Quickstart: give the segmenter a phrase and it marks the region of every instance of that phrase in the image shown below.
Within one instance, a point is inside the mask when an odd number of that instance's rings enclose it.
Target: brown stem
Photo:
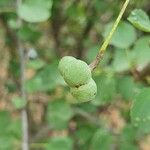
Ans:
[[[102,59],[104,54],[105,53],[98,53],[95,59],[94,60],[89,66],[91,70],[91,71],[95,69]]]
[[[10,44],[11,48],[11,49],[10,53],[14,56],[15,55],[16,57],[16,52],[12,49],[16,49],[17,41],[17,37],[15,33],[14,33],[12,29],[11,31],[11,29],[8,25],[4,15],[2,15],[4,14],[0,15],[0,20],[6,32],[6,34],[11,40],[11,44],[10,42],[11,46]]]
[[[61,43],[60,38],[60,33],[63,21],[61,11],[62,13],[62,5],[61,7],[62,3],[60,1],[56,0],[53,5],[52,10],[52,15],[51,19],[52,25],[52,31],[54,39],[54,44],[55,44],[54,48],[55,47],[56,54],[59,58],[61,56],[61,52],[60,47]]]
[[[87,24],[82,34],[77,43],[77,58],[82,58],[83,56],[84,41],[85,39],[88,35],[93,25],[92,21],[89,20],[87,23]]]
[[[17,37],[14,31],[8,26],[7,21],[4,14],[1,14],[0,16],[0,20],[3,27],[6,33],[7,38],[11,39],[8,41],[10,41],[9,44],[6,45],[9,46],[8,51],[9,49],[10,57],[9,63],[10,65],[11,66],[14,61],[16,61],[14,62],[18,61],[18,56],[16,51],[18,42],[17,39]],[[16,77],[12,72],[11,67],[10,67],[9,68],[9,76],[15,83],[17,87],[18,90],[20,88],[19,84],[20,84],[18,80],[18,78],[16,78]]]
[[[83,56],[84,41],[87,37],[92,28],[93,27],[95,18],[92,16],[95,16],[95,10],[92,4],[91,5],[91,1],[88,1],[86,10],[88,11],[86,12],[90,14],[88,15],[86,21],[87,19],[87,23],[80,37],[79,39],[78,37],[77,46],[77,56],[78,58],[82,58]]]

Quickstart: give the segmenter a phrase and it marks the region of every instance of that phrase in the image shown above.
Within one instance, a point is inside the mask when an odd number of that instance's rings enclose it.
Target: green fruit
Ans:
[[[58,68],[59,68],[59,70],[65,81],[69,86],[74,87],[80,86],[85,84],[88,83],[91,78],[91,71],[88,65],[83,61],[73,58],[75,57],[68,56],[63,57],[61,60],[60,60]]]
[[[79,87],[74,87],[70,89],[71,94],[77,99],[79,103],[89,101],[95,98],[95,97],[97,93],[97,87],[95,82],[92,78],[88,83]]]
[[[71,56],[64,56],[60,61],[58,67],[59,70],[62,76],[63,76],[68,67],[68,63],[69,65],[73,64],[76,60],[77,59]]]

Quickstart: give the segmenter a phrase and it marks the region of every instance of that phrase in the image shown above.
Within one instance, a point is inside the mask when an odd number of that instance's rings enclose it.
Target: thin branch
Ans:
[[[93,116],[87,112],[82,110],[83,109],[78,108],[74,108],[74,112],[77,114],[78,114],[83,117],[87,119],[87,120],[93,124],[94,124],[99,127],[101,126],[101,124],[95,116]]]
[[[87,22],[85,28],[84,28],[82,33],[81,34],[79,38],[78,36],[77,43],[77,48],[76,46],[77,52],[77,58],[81,58],[80,59],[84,56],[83,55],[84,41],[87,37],[91,30],[94,24],[94,20],[95,20],[93,16],[95,16],[95,12],[92,2],[91,4],[91,0],[90,0],[87,2],[87,6],[86,10],[88,14],[89,13],[87,16],[86,21]]]
[[[15,33],[16,32],[12,32],[14,31],[8,26],[6,18],[4,14],[0,14],[0,21],[2,25],[5,30],[7,38],[8,36],[12,42],[10,42],[11,51],[10,52],[13,57],[15,55],[16,57],[16,52],[12,50],[15,49],[16,49],[17,41],[17,37]]]
[[[131,0],[126,0],[117,18],[112,28],[112,29],[108,35],[108,36],[102,45],[94,61],[89,65],[92,71],[93,70],[96,68],[100,61],[103,57],[104,53],[106,50],[111,40],[113,35],[116,30],[119,23],[128,5],[130,1]]]
[[[22,42],[18,36],[17,39],[17,48],[19,52],[20,58],[20,68],[21,72],[20,76],[20,80],[21,96],[23,101],[26,101],[26,97],[25,84],[25,60],[24,47]],[[21,113],[22,117],[22,150],[29,150],[29,143],[28,139],[29,141],[28,130],[28,120],[27,109],[25,108],[21,110],[23,111]],[[20,28],[22,24],[22,20],[18,15],[17,25],[18,23],[18,28]],[[19,7],[21,5],[22,1],[23,0],[17,0],[16,3],[17,7]]]
[[[77,44],[77,58],[80,58],[80,60],[83,56],[83,54],[84,42],[83,42],[88,35],[93,25],[93,22],[90,20],[89,19],[84,30],[83,31],[83,32],[80,38],[78,39]]]
[[[63,17],[61,11],[62,13],[62,9],[61,2],[57,1],[59,2],[54,2],[53,5],[52,10],[51,23],[52,27],[52,31],[54,39],[55,49],[56,55],[60,57],[61,55],[60,44],[61,46],[60,34],[63,23],[63,19],[62,19]]]
[[[97,120],[99,119],[89,113],[79,108],[73,108],[74,113],[84,118],[88,121],[93,124],[97,127],[101,127],[102,126],[100,122]],[[50,125],[43,125],[39,131],[31,138],[30,143],[30,144],[35,143],[36,143],[40,140],[46,137],[47,133],[52,129]]]

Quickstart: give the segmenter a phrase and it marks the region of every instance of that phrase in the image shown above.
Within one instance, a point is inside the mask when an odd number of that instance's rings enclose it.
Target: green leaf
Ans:
[[[7,20],[7,23],[10,28],[15,30],[18,29],[17,21],[16,18],[11,18]]]
[[[37,70],[41,68],[45,65],[45,62],[41,59],[36,59],[32,60],[29,60],[27,64],[27,67],[33,69]]]
[[[113,142],[113,139],[110,133],[103,129],[99,129],[94,135],[94,136],[92,140],[91,149],[94,150],[100,150],[102,148],[104,150],[110,150],[112,146]]]
[[[11,119],[10,114],[6,111],[0,111],[0,135],[2,135],[6,133],[8,128],[7,128],[10,123],[11,123]]]
[[[84,111],[91,113],[96,111],[97,109],[97,107],[91,103],[89,102],[87,103],[83,103],[79,104],[79,108],[83,110]]]
[[[134,82],[133,78],[128,76],[126,76],[118,78],[117,83],[117,90],[119,94],[121,94],[122,97],[126,100],[133,100],[135,96],[140,90],[140,89],[136,83]]]
[[[20,141],[22,136],[21,124],[21,120],[19,119],[16,119],[12,120],[12,121],[8,128],[9,135],[12,136],[13,139]]]
[[[57,67],[58,67],[58,63],[55,63],[54,61],[54,63],[47,65],[41,70],[31,79],[26,82],[26,90],[29,92],[47,91],[51,91],[55,89],[57,85],[65,85],[65,83],[63,79],[59,73]]]
[[[133,63],[140,67],[141,68],[145,67],[145,64],[146,66],[149,62],[150,64],[150,36],[144,36],[142,37],[136,42],[134,47],[132,51],[131,50],[132,59]]]
[[[12,102],[15,108],[18,109],[22,109],[26,106],[27,102],[20,97],[14,97],[12,100]]]
[[[118,139],[121,140],[117,143],[119,143],[119,150],[139,150],[139,149],[136,143],[135,142],[137,138],[137,134],[138,136],[137,132],[136,127],[135,129],[132,125],[129,125],[125,126],[126,127],[122,130],[121,137]]]
[[[92,138],[93,134],[93,131],[94,133],[95,129],[87,125],[83,125],[85,126],[80,126],[79,128],[75,133],[76,136],[78,140],[78,144],[83,145],[87,142],[90,142],[88,141]]]
[[[28,92],[33,93],[31,92],[45,91],[50,88],[43,86],[44,85],[41,77],[37,75],[38,76],[36,76],[32,79],[27,81],[26,84],[26,86],[25,87]]]
[[[32,28],[28,26],[23,26],[19,29],[18,34],[19,38],[24,41],[28,41],[32,42],[32,43],[37,41],[41,35],[41,33]]]
[[[136,39],[136,32],[135,30],[129,23],[125,22],[120,22],[118,27],[114,34],[110,43],[114,46],[116,46],[116,47],[124,49],[124,48],[128,48],[133,44]],[[104,30],[103,34],[104,38],[106,38],[111,29],[113,25],[113,23],[108,23],[110,24],[107,24]]]
[[[150,32],[150,20],[148,16],[143,10],[139,9],[134,9],[136,10],[133,10],[128,18],[129,21],[138,29],[145,32]]]
[[[140,131],[145,133],[149,133],[150,131],[150,88],[144,88],[137,96],[135,99],[135,102],[134,100],[133,105],[131,109],[131,120],[134,126],[138,128],[139,130]]]
[[[88,50],[86,54],[86,58],[88,63],[92,62],[97,54],[99,49],[99,46],[96,46],[92,47]]]
[[[82,5],[76,5],[73,3],[74,4],[69,7],[68,8],[66,12],[66,16],[70,17],[68,18],[71,19],[77,22],[81,25],[84,25],[86,21],[85,9],[84,8],[82,4],[80,3]]]
[[[137,132],[136,128],[134,128],[131,124],[127,124],[123,129],[121,135],[121,142],[132,143],[130,142],[134,143],[134,142],[137,137]]]
[[[13,148],[14,148],[12,139],[10,137],[4,136],[1,138],[0,136],[0,149],[3,150],[9,150]]]
[[[97,89],[98,89],[96,98],[94,98],[96,99],[92,101],[93,104],[98,106],[100,105],[104,105],[110,103],[113,99],[114,95],[115,97],[116,91],[116,81],[114,77],[114,76],[106,74],[102,74],[98,76],[97,76],[94,78],[96,83],[97,83]]]
[[[51,0],[35,0],[37,1],[33,0],[25,0],[26,4],[33,6],[34,5],[38,6],[49,9],[50,7],[51,9],[52,5],[53,1]]]
[[[131,143],[129,143],[123,142],[123,144],[122,142],[119,150],[140,150],[135,144]]]
[[[18,136],[19,136],[18,132],[18,128],[20,130],[19,125],[20,127],[20,123],[19,120],[13,119],[11,117],[9,112],[5,111],[0,111],[0,137],[4,135],[11,135],[16,134]],[[16,126],[17,128],[15,128]],[[16,132],[17,130],[17,133]]]
[[[9,112],[5,111],[0,111],[0,149],[2,150],[19,149],[20,149],[19,145],[15,145],[15,144],[20,142],[21,136],[21,131],[20,120],[12,119]]]
[[[17,11],[19,16],[23,19],[28,22],[34,23],[35,22],[41,22],[45,21],[50,17],[51,13],[50,8],[51,10],[52,5],[52,1],[50,0],[27,0],[19,6],[18,11]]]
[[[2,8],[6,8],[7,6],[7,8],[13,4],[15,2],[12,0],[0,0],[0,7]]]
[[[73,141],[68,137],[63,137],[59,136],[61,137],[54,137],[50,139],[50,142],[49,142],[47,147],[46,150],[72,150],[73,148]]]
[[[55,129],[62,129],[67,127],[68,122],[71,118],[73,116],[73,112],[70,106],[67,102],[60,100],[56,100],[54,101],[49,103],[48,106],[47,119],[50,126]]]
[[[114,71],[119,72],[126,71],[130,68],[130,64],[127,54],[125,50],[118,49],[115,51],[114,58],[114,59],[112,63],[112,67]]]
[[[79,150],[85,150],[89,149],[90,143],[92,137],[94,132],[95,132],[95,128],[91,127],[92,126],[88,126],[88,124],[84,124],[83,126],[79,126],[79,129],[78,127],[75,133],[75,136],[77,140],[77,142],[79,146]]]

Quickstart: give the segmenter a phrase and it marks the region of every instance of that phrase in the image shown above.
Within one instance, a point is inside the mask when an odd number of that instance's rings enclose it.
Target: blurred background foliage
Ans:
[[[17,150],[21,149],[21,137],[22,135],[20,110],[26,106],[28,114],[30,147],[31,150],[129,150],[150,150],[150,138],[149,134],[150,130],[150,94],[150,36],[148,32],[141,32],[150,30],[150,23],[148,23],[139,15],[141,21],[142,31],[139,30],[130,23],[136,21],[131,18],[127,19],[133,9],[138,8],[143,9],[148,17],[150,14],[150,0],[132,0],[117,30],[114,35],[110,45],[97,69],[92,73],[98,87],[98,92],[96,97],[93,101],[76,105],[72,104],[73,99],[69,92],[68,88],[59,73],[57,67],[59,59],[63,56],[67,55],[71,55],[84,60],[89,63],[95,58],[100,46],[108,33],[123,4],[124,0],[28,0],[24,0],[17,9],[15,0],[0,0],[0,150]],[[27,104],[21,101],[20,92],[20,69],[18,49],[18,38],[24,47],[26,65],[25,72],[25,87],[27,94]],[[24,21],[20,27],[17,17]]]

